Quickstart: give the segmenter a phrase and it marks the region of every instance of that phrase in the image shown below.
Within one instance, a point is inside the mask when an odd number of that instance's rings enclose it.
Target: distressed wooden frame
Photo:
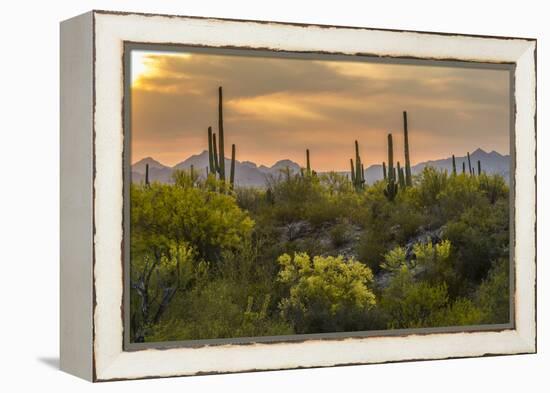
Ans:
[[[172,16],[93,11],[61,23],[61,349],[61,369],[89,380],[96,381],[342,365],[536,352],[536,39],[488,37],[419,32]],[[129,348],[124,345],[123,183],[124,149],[124,46],[133,42],[155,44],[267,50],[272,51],[365,56],[380,58],[422,59],[514,65],[515,69],[513,82],[515,103],[513,152],[515,160],[513,189],[514,209],[513,230],[515,291],[514,295],[515,313],[512,327],[491,331],[425,331],[385,336],[322,338],[307,338],[300,342],[257,342],[249,344],[229,343],[214,346],[155,348]]]

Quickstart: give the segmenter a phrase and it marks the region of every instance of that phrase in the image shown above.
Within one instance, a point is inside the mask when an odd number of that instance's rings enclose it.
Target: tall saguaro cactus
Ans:
[[[399,185],[402,189],[406,187],[405,179],[405,175],[403,169],[400,165],[400,163],[401,162],[397,161],[397,171],[398,181]]]
[[[365,181],[364,166],[362,163],[361,158],[359,152],[359,145],[357,139],[355,142],[355,164],[352,158],[350,160],[351,178],[354,186],[357,191],[362,190],[364,187]]]
[[[213,139],[212,128],[210,125],[208,128],[208,143],[209,163],[209,172],[213,174],[216,172],[216,165],[214,159],[214,152],[216,148],[216,147],[213,143]]]
[[[235,144],[232,144],[232,154],[231,158],[230,175],[230,183],[232,189],[234,187],[235,173],[235,164],[236,148]]]
[[[386,180],[387,178],[387,173],[386,164],[384,161],[382,164],[383,175],[383,179]]]
[[[453,153],[452,158],[452,171],[453,175],[456,175],[457,174],[456,167],[455,155]]]
[[[220,86],[218,90],[218,123],[219,145],[219,175],[220,179],[225,181],[225,159],[224,140],[224,136],[223,113],[223,96],[222,87]]]
[[[398,185],[396,182],[396,173],[395,169],[393,165],[393,141],[391,132],[388,136],[388,164],[387,183],[385,191],[384,189],[384,194],[389,201],[393,201],[397,195],[398,189]]]
[[[408,129],[407,112],[403,110],[404,132],[404,143],[405,165],[405,180],[406,186],[412,186],[412,178],[410,162],[409,143],[408,133]]]
[[[470,154],[471,153],[467,152],[467,156],[469,171],[470,175],[474,174],[472,172],[472,168]]]
[[[309,149],[306,149],[306,172],[309,177],[311,174],[310,154],[310,153]]]
[[[146,163],[145,170],[145,184],[148,186],[150,184],[149,179],[149,165],[150,164]]]
[[[480,160],[477,160],[478,174],[479,177],[481,174],[481,164]]]
[[[215,132],[214,134],[213,132],[212,139],[213,157],[213,161],[214,173],[218,173],[219,169],[219,161],[217,151],[217,140]]]

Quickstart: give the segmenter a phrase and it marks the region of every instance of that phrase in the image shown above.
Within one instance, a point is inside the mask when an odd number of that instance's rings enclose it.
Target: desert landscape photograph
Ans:
[[[407,329],[502,325],[511,321],[510,282],[511,89],[510,71],[490,67],[430,62],[383,62],[363,57],[340,57],[199,50],[170,51],[133,49],[129,55],[130,127],[126,130],[130,148],[129,179],[129,340],[133,343],[265,337]]]

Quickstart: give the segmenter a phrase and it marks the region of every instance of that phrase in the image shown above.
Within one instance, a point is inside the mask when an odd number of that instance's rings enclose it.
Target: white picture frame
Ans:
[[[92,11],[61,23],[61,369],[91,381],[99,381],[314,367],[496,355],[532,353],[536,351],[536,39],[489,37],[348,27],[291,24],[177,16]],[[166,348],[126,348],[124,344],[124,244],[123,240],[124,176],[124,49],[126,43],[193,46],[388,58],[508,64],[513,66],[513,91],[515,103],[513,142],[511,148],[515,166],[511,185],[514,202],[512,230],[513,242],[514,303],[513,322],[509,328],[482,331],[427,331],[364,337],[306,338],[300,341],[239,343],[191,347],[177,346]]]

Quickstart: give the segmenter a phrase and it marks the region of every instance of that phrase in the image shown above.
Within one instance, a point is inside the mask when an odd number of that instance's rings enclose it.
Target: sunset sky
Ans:
[[[149,156],[170,167],[207,149],[207,127],[212,126],[217,133],[217,87],[223,85],[226,157],[230,155],[230,147],[233,142],[237,147],[237,160],[270,166],[278,160],[289,159],[305,166],[305,149],[310,148],[313,168],[318,171],[348,170],[350,158],[354,156],[354,140],[359,140],[364,167],[387,160],[387,132],[393,132],[396,160],[402,160],[403,150],[402,110],[407,110],[409,118],[409,138],[412,163],[448,157],[452,154],[461,156],[480,147],[487,151],[509,152],[509,72],[501,70],[371,63],[365,61],[317,60],[196,53],[154,52],[133,50],[131,55],[132,83],[132,163]]]

